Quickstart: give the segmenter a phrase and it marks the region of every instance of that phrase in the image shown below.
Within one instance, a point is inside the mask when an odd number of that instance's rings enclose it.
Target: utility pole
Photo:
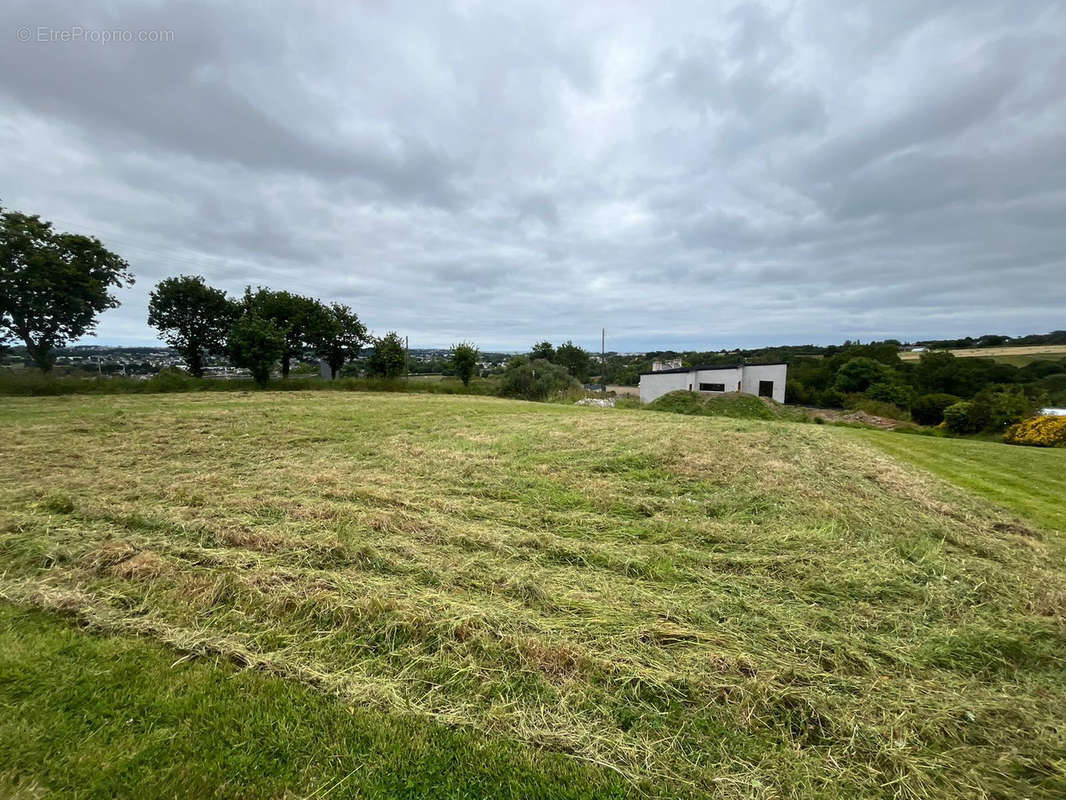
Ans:
[[[409,383],[409,336],[405,336],[405,383]]]
[[[604,398],[607,394],[605,359],[605,328],[601,328],[601,384],[603,388]]]

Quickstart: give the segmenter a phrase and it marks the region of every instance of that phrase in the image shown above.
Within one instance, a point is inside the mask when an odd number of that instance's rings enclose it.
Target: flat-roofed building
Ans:
[[[656,370],[641,374],[639,386],[641,401],[646,403],[672,391],[692,391],[712,394],[717,393],[738,392],[771,398],[780,403],[784,402],[787,367],[786,363],[755,363],[757,364],[712,365]]]

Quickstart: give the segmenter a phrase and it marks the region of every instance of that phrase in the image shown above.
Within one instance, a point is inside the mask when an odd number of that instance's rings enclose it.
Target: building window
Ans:
[[[725,387],[724,383],[700,383],[699,386],[700,391],[717,392],[725,392]]]
[[[774,381],[759,381],[759,388],[758,395],[764,397],[773,397]]]

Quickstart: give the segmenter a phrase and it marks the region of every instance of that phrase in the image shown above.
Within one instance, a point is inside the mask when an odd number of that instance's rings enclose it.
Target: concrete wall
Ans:
[[[699,383],[716,383],[723,384],[726,392],[741,392],[758,395],[760,381],[773,381],[772,399],[783,404],[785,396],[785,386],[787,367],[783,365],[749,366],[733,368],[695,370],[687,372],[653,373],[641,375],[639,389],[641,402],[648,403],[669,392],[681,390],[699,391]]]
[[[759,395],[759,382],[767,380],[774,382],[772,399],[780,403],[784,403],[787,366],[781,363],[781,365],[747,366],[743,367],[742,392]]]
[[[648,403],[669,392],[689,389],[691,381],[691,373],[687,372],[679,373],[657,373],[641,375],[639,384],[640,398],[642,402]]]

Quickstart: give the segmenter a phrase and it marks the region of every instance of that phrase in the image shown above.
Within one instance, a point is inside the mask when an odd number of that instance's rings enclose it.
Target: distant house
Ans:
[[[771,398],[780,403],[784,402],[787,367],[786,363],[756,363],[758,364],[713,365],[664,369],[641,373],[639,387],[641,401],[646,403],[672,391],[685,390],[711,394],[729,392],[739,392]]]
[[[927,352],[928,348],[924,346],[919,346],[910,348],[910,352],[919,353]]]

